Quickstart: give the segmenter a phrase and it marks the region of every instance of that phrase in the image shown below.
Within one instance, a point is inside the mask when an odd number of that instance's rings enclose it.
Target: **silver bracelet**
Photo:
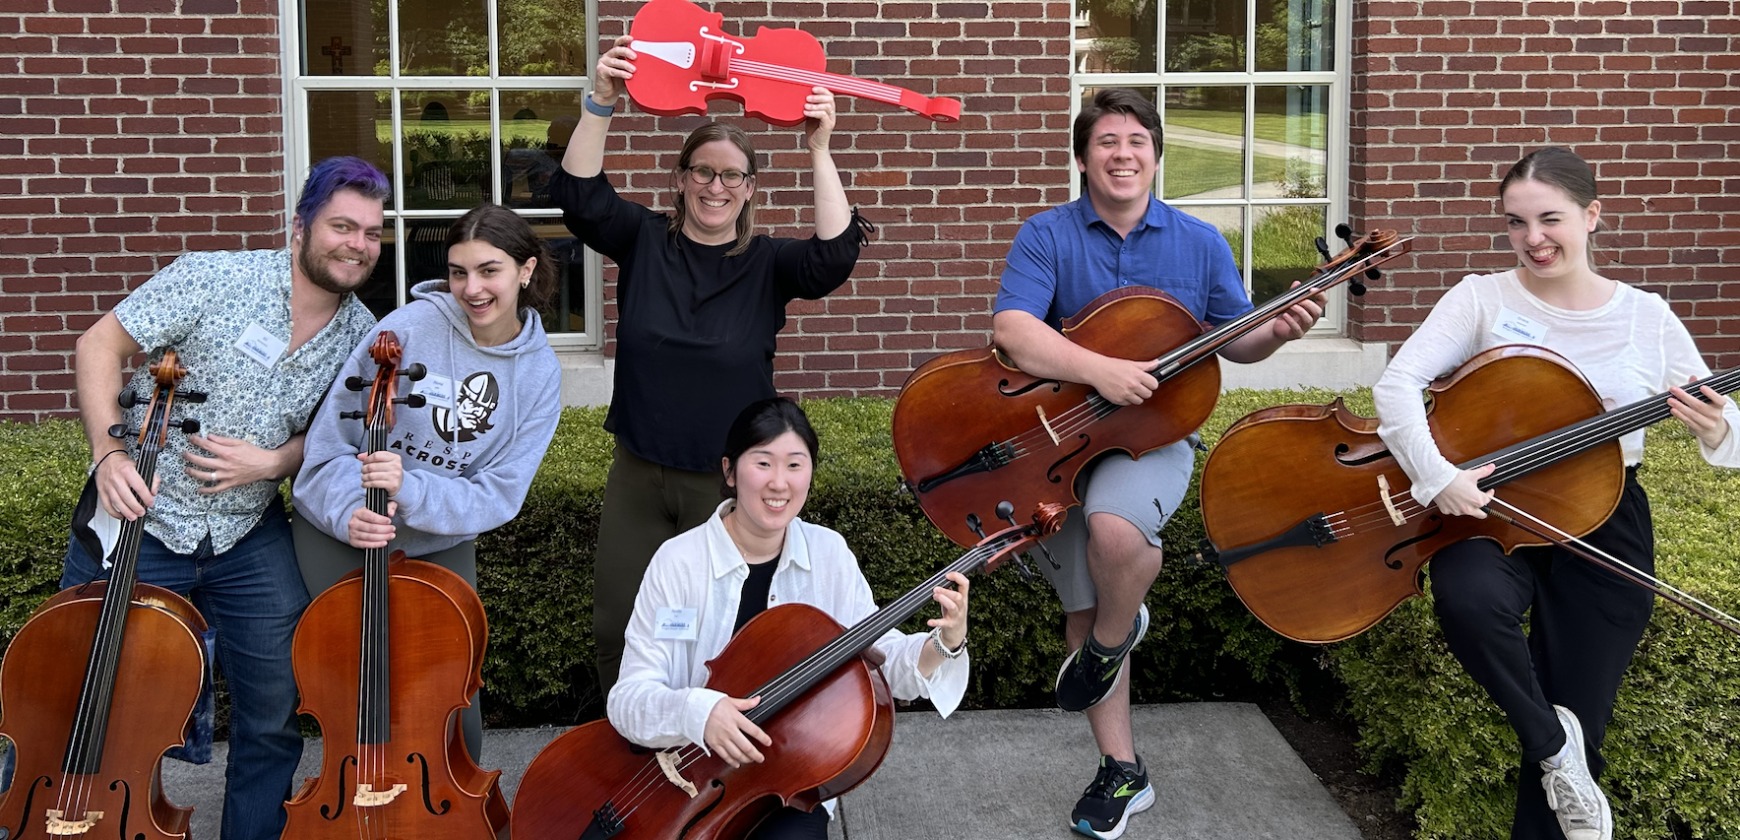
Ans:
[[[940,641],[940,628],[933,628],[930,632],[928,638],[930,643],[939,654],[948,659],[957,659],[966,653],[967,647],[967,641],[964,637],[959,647],[951,651]]]

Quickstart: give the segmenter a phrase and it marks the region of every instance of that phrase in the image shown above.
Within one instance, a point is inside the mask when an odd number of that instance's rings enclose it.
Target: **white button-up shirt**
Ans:
[[[615,729],[631,742],[659,749],[694,743],[705,749],[704,729],[712,709],[725,694],[704,687],[710,675],[706,663],[717,656],[732,636],[748,566],[723,525],[722,516],[734,508],[736,501],[725,500],[705,524],[666,541],[650,560],[626,631],[620,678],[608,696],[607,714]],[[768,607],[797,602],[815,606],[843,625],[850,627],[877,611],[869,587],[843,537],[833,530],[793,519],[769,589]],[[918,661],[928,635],[891,630],[874,644],[887,658],[881,669],[895,698],[929,698],[945,718],[958,706],[968,682],[969,658],[945,659],[928,680],[919,673]],[[693,640],[657,638],[657,616],[660,608],[695,609]]]

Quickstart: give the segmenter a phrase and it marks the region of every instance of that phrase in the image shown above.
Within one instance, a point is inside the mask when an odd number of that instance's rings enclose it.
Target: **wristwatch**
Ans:
[[[952,651],[945,646],[940,637],[940,629],[934,627],[930,632],[928,638],[931,644],[938,653],[948,659],[956,659],[964,655],[967,649],[967,640],[963,638],[960,646]]]

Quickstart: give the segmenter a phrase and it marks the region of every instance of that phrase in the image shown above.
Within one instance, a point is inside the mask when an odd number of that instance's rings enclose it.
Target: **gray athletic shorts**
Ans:
[[[1060,568],[1053,568],[1041,553],[1033,552],[1038,566],[1057,592],[1066,613],[1091,609],[1098,601],[1087,563],[1088,516],[1098,513],[1114,514],[1137,527],[1154,547],[1161,547],[1160,531],[1183,500],[1194,468],[1194,453],[1199,438],[1194,436],[1148,453],[1137,460],[1119,452],[1102,457],[1077,479],[1078,494],[1085,486],[1084,505],[1071,509],[1060,531],[1044,542]]]

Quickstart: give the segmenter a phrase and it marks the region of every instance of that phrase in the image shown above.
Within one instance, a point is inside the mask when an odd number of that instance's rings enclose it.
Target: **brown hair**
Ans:
[[[456,221],[450,229],[446,243],[447,248],[469,241],[483,241],[503,251],[518,265],[523,266],[528,259],[536,258],[537,262],[527,286],[518,293],[518,306],[536,311],[546,309],[555,296],[557,281],[556,263],[544,241],[536,235],[524,218],[511,210],[494,204],[483,204],[473,209]],[[447,283],[443,281],[439,290],[448,291]]]
[[[755,177],[757,169],[755,152],[748,135],[735,125],[717,122],[707,122],[690,133],[682,148],[675,168],[672,172],[673,186],[677,193],[674,212],[668,226],[668,233],[673,236],[681,232],[688,213],[680,186],[696,150],[707,143],[722,140],[730,142],[742,151],[748,163],[746,176]],[[757,196],[752,192],[739,212],[736,222],[736,244],[725,256],[737,256],[746,251],[753,235],[754,219]]]
[[[1131,117],[1149,131],[1154,147],[1157,161],[1163,150],[1162,122],[1156,107],[1138,92],[1125,88],[1108,88],[1099,91],[1088,106],[1084,107],[1073,124],[1073,147],[1074,157],[1079,160],[1084,158],[1094,125],[1100,118],[1109,114],[1123,114]]]
[[[1588,163],[1569,149],[1558,147],[1545,147],[1528,154],[1511,167],[1500,183],[1498,193],[1501,203],[1508,187],[1518,181],[1531,180],[1559,189],[1581,208],[1587,209],[1598,197],[1595,176]],[[1593,254],[1595,233],[1607,229],[1605,224],[1598,220],[1596,230],[1589,234],[1586,256],[1591,267],[1597,266]]]

